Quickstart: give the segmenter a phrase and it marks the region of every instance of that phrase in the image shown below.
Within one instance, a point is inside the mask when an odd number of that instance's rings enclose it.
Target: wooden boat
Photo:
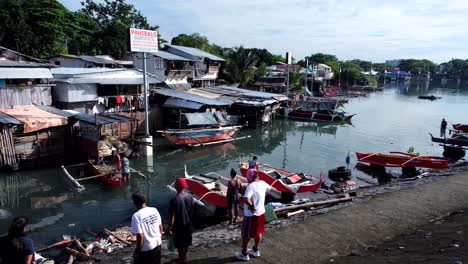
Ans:
[[[121,187],[123,183],[123,181],[122,177],[120,173],[110,173],[112,174],[102,176],[97,178],[106,184],[109,185],[113,187]],[[95,176],[105,174],[109,173],[107,172],[101,171],[92,161],[88,161],[92,175]]]
[[[197,203],[205,205],[204,203],[210,204],[219,207],[228,207],[226,196],[227,191],[228,187],[227,187],[229,179],[228,178],[213,172],[205,174],[195,175],[189,175],[185,170],[185,176],[187,184],[187,189],[194,195],[198,198]],[[243,184],[247,185],[247,180],[244,178],[238,176]],[[241,196],[239,199],[239,203],[243,203],[243,199]],[[169,187],[174,190],[174,183]]]
[[[455,130],[458,130],[463,132],[468,133],[468,124],[454,124],[452,125]]]
[[[288,117],[292,119],[303,120],[317,121],[328,122],[349,122],[355,114],[349,115],[344,114],[343,112],[339,112],[335,110],[316,110],[318,111],[310,110],[305,110],[298,108],[293,110],[288,113]]]
[[[448,161],[444,158],[432,156],[420,156],[406,153],[402,152],[390,152],[390,154],[378,153],[356,152],[356,154],[358,161],[371,164],[387,167],[416,167],[427,168],[440,169],[448,167]]]
[[[364,85],[353,85],[348,87],[348,90],[355,91],[383,91],[384,89],[383,87],[379,87],[367,85],[363,86]]]
[[[219,127],[211,128],[202,128],[180,129],[173,129],[158,131],[163,136],[173,143],[177,145],[184,146],[196,146],[217,143],[221,143],[236,140],[242,138],[234,138],[235,133],[240,130],[241,126],[231,126],[223,127]]]
[[[445,144],[463,146],[468,147],[468,138],[462,135],[454,135],[454,137],[450,138],[439,138],[435,137],[430,133],[429,133],[431,137],[432,142],[440,143]]]
[[[301,173],[297,173],[289,172],[284,170],[278,169],[266,164],[260,164],[258,169],[258,173],[260,180],[262,180],[272,187],[281,192],[290,193],[301,193],[314,191],[320,188],[322,183],[322,171],[320,174],[320,178],[318,180],[310,175],[305,174]],[[246,177],[248,169],[248,163],[244,162],[240,164],[240,170],[242,175]]]

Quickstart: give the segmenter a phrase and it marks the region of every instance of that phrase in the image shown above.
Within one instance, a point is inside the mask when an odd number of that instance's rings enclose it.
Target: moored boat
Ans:
[[[318,180],[310,175],[301,173],[295,173],[275,168],[269,165],[265,164],[259,164],[258,171],[259,179],[265,181],[269,185],[281,192],[288,193],[298,193],[309,192],[314,191],[320,188],[322,183],[322,172],[320,173],[320,177]],[[246,177],[248,169],[248,163],[244,162],[240,164],[240,170],[242,175]]]
[[[194,195],[199,198],[196,201],[209,204],[219,207],[228,207],[226,196],[227,191],[228,187],[227,187],[229,179],[223,176],[216,173],[212,172],[206,174],[194,175],[189,175],[185,170],[185,176],[187,184],[187,189]],[[245,185],[247,185],[247,180],[244,178],[238,176]],[[243,202],[242,196],[239,199],[239,203]],[[174,186],[174,183],[170,186],[169,187]]]
[[[420,156],[402,152],[390,152],[389,154],[383,153],[356,152],[357,160],[361,162],[387,167],[416,167],[427,168],[440,169],[448,167],[448,160],[440,157],[432,156]]]
[[[348,90],[355,91],[372,91],[383,91],[384,89],[385,88],[381,87],[366,85],[353,85],[348,87]]]
[[[334,110],[320,110],[316,111],[310,110],[304,110],[299,108],[293,110],[288,113],[288,117],[292,119],[303,120],[317,121],[326,122],[349,122],[355,114],[350,115],[346,115],[345,113]]]
[[[88,161],[92,175],[94,176],[103,175],[104,176],[98,177],[98,179],[106,184],[111,186],[114,187],[121,187],[123,183],[122,175],[118,172],[114,172],[113,173],[114,169],[112,166],[108,165],[105,163],[95,165],[92,161]]]
[[[452,125],[455,130],[458,130],[463,132],[468,133],[468,124],[454,124]]]
[[[230,126],[226,127],[206,128],[180,129],[171,129],[158,131],[163,136],[173,143],[177,145],[185,146],[189,146],[202,145],[207,143],[222,142],[226,142],[230,141],[235,140],[234,136],[236,132],[240,130],[241,126]]]
[[[444,144],[455,145],[461,146],[468,147],[468,138],[462,135],[454,135],[454,137],[450,138],[441,138],[435,137],[431,134],[429,133],[431,137],[432,142],[440,143]]]

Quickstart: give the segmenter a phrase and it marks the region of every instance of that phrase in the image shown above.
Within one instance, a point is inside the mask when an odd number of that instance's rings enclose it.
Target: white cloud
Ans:
[[[281,54],[290,50],[297,59],[312,53],[321,52],[335,54],[341,59],[359,58],[375,61],[381,61],[392,58],[428,58],[439,62],[448,60],[454,57],[468,58],[468,47],[465,43],[468,39],[468,1],[460,0],[447,1],[425,0],[406,1],[401,0],[385,1],[358,0],[354,1],[344,0],[291,0],[287,1],[273,0],[256,1],[248,0],[198,0],[193,1],[179,0],[163,0],[154,1],[132,0],[130,1],[147,16],[152,24],[158,24],[164,37],[168,40],[181,33],[190,33],[197,32],[208,37],[211,42],[225,46],[240,46],[266,48],[274,53]],[[68,7],[76,6],[77,0],[61,0]]]

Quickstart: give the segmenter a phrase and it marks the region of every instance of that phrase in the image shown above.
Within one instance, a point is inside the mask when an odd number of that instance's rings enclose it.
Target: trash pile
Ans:
[[[99,233],[95,233],[91,231],[86,231],[78,238],[74,238],[64,235],[62,240],[44,248],[36,250],[36,253],[42,254],[36,256],[37,263],[46,264],[67,263],[69,264],[80,261],[91,261],[100,262],[100,256],[107,254],[117,253],[125,247],[132,245],[132,242],[136,242],[136,237],[131,232],[131,228],[127,226],[117,228],[114,232],[106,229]]]

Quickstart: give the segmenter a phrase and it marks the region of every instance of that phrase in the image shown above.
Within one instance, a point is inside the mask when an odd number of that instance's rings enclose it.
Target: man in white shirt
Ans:
[[[256,257],[260,257],[259,245],[265,230],[265,209],[264,204],[266,195],[270,192],[271,187],[263,181],[259,180],[257,172],[255,172],[252,176],[251,182],[246,189],[244,196],[245,200],[244,207],[244,218],[241,231],[242,235],[242,252],[235,252],[235,257],[241,260],[247,261],[250,259],[249,255]],[[254,238],[255,244],[251,249],[247,249],[250,238]]]
[[[131,222],[131,231],[137,238],[137,243],[134,255],[134,264],[160,264],[161,258],[161,236],[163,229],[161,218],[157,209],[153,207],[148,207],[146,204],[146,198],[143,192],[139,191],[132,194],[132,199],[135,205],[139,210],[133,214]]]

